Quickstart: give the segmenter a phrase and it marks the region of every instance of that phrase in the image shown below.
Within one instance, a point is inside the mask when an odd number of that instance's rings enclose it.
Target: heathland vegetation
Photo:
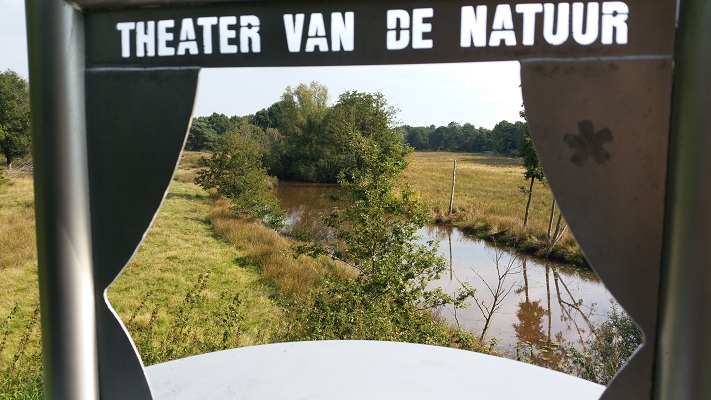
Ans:
[[[348,92],[341,94],[334,105],[329,105],[328,88],[313,82],[287,88],[279,101],[251,115],[230,117],[220,114],[194,118],[188,139],[187,150],[216,152],[227,137],[231,143],[230,132],[238,132],[252,150],[259,150],[262,162],[260,166],[271,176],[281,179],[314,182],[338,182],[342,179],[348,180],[351,172],[357,169],[359,161],[350,142],[354,132],[351,123],[357,116],[354,110],[370,108],[371,116],[365,129],[383,133],[374,134],[374,143],[379,146],[388,137],[395,137],[407,148],[417,150],[412,157],[417,161],[404,173],[405,181],[412,183],[426,202],[432,223],[457,225],[472,233],[538,256],[556,259],[583,266],[585,261],[574,239],[566,230],[565,220],[556,208],[531,141],[526,122],[501,121],[491,130],[453,122],[446,126],[436,127],[384,126],[395,121],[398,110],[390,107],[380,93],[371,94]],[[455,158],[460,162],[457,174],[465,174],[455,189],[456,204],[450,212],[449,204],[452,181],[452,162]],[[467,160],[491,160],[483,163],[467,163]],[[210,163],[222,162],[215,158]]]
[[[110,288],[107,296],[128,328],[146,365],[227,348],[283,341],[326,339],[366,339],[404,341],[449,346],[478,351],[491,351],[472,333],[453,328],[436,316],[437,307],[445,303],[459,305],[467,294],[448,296],[426,284],[445,268],[432,247],[414,242],[415,230],[430,222],[456,224],[480,235],[524,247],[525,243],[541,243],[531,252],[574,254],[574,240],[566,235],[558,244],[571,250],[554,250],[548,234],[552,200],[549,190],[539,190],[532,198],[527,225],[523,224],[527,195],[524,161],[508,155],[409,151],[403,130],[394,124],[396,113],[381,95],[347,91],[329,106],[326,88],[314,83],[287,89],[279,102],[248,117],[228,117],[218,114],[194,119],[186,147],[214,153],[185,152],[164,204],[144,242],[127,269]],[[4,286],[0,302],[0,398],[42,398],[41,356],[31,169],[12,169],[0,183],[0,249],[0,279]],[[269,176],[340,183],[343,189],[335,200],[338,207],[322,221],[323,232],[302,232],[292,238],[276,232],[282,217],[269,190],[275,179]],[[572,349],[558,349],[571,361],[556,368],[604,382],[626,358],[636,342],[619,340],[635,328],[629,319],[617,313],[583,353]],[[458,161],[455,200],[450,213],[451,166],[454,158]],[[515,123],[519,130],[525,144],[525,123]],[[534,355],[519,358],[535,362]]]

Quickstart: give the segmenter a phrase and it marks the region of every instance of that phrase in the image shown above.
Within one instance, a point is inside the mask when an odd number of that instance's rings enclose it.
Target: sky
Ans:
[[[256,68],[203,69],[200,74],[198,92],[194,110],[194,116],[209,115],[216,112],[231,116],[252,114],[276,102],[287,87],[316,81],[328,87],[332,103],[346,90],[383,93],[390,105],[400,110],[398,117],[400,123],[414,126],[445,125],[453,121],[491,129],[502,120],[515,121],[520,119],[518,114],[521,109],[520,71],[518,62],[380,66]],[[0,0],[0,71],[11,69],[28,78],[24,0]]]

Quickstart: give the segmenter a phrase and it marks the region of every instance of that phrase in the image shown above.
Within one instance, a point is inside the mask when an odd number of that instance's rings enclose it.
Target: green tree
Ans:
[[[215,151],[220,141],[220,137],[218,134],[211,126],[207,120],[207,117],[198,117],[193,119],[190,129],[185,148],[192,151]]]
[[[421,310],[456,301],[439,290],[428,290],[427,285],[446,268],[444,260],[437,255],[435,245],[418,243],[416,231],[429,222],[424,205],[409,185],[401,182],[400,175],[407,165],[406,157],[410,149],[403,145],[401,131],[392,126],[396,111],[388,106],[382,95],[353,92],[345,92],[329,117],[329,130],[338,130],[344,139],[348,156],[353,160],[352,166],[340,174],[340,182],[344,190],[341,207],[325,218],[326,225],[332,229],[332,240],[315,244],[311,249],[318,254],[324,253],[354,268],[359,273],[355,279],[330,279],[314,295],[313,303],[298,313],[293,332],[303,338],[316,339],[368,339],[409,341],[421,343],[458,345],[465,348],[472,344],[471,337],[451,331]]]
[[[281,110],[280,103],[276,102],[266,109],[262,109],[255,114],[249,117],[249,123],[256,125],[265,130],[269,128],[278,128],[279,120],[279,115],[281,114]]]
[[[301,84],[294,88],[288,86],[279,103],[278,129],[284,138],[284,150],[282,158],[282,169],[277,176],[309,181],[327,181],[319,172],[318,163],[323,157],[323,148],[328,145],[323,133],[323,120],[328,110],[328,88],[316,82],[312,82],[308,85]]]
[[[11,168],[14,160],[29,155],[31,148],[30,110],[29,101],[29,87],[27,81],[14,71],[8,70],[0,74],[0,151],[6,159],[8,168]]]
[[[524,133],[523,140],[519,149],[523,159],[524,173],[524,178],[530,181],[528,190],[521,188],[528,196],[523,223],[526,227],[528,220],[531,200],[534,181],[545,182],[545,176],[534,146],[527,123],[524,123]],[[526,120],[526,115],[525,110],[519,112],[522,119]]]
[[[217,150],[209,160],[205,160],[205,165],[207,169],[199,171],[195,182],[206,190],[214,188],[221,195],[231,200],[233,208],[246,216],[260,220],[272,228],[277,229],[283,226],[284,218],[284,213],[279,207],[279,202],[272,192],[273,185],[261,161],[260,147],[253,138],[236,129],[225,134],[222,142]]]

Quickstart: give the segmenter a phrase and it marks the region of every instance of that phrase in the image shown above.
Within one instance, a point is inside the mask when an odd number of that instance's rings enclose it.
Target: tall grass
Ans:
[[[523,221],[527,197],[520,188],[528,189],[528,183],[523,176],[524,170],[520,159],[486,154],[437,152],[414,152],[410,164],[404,175],[404,179],[412,184],[430,206],[433,222],[458,226],[483,238],[491,238],[500,243],[515,246],[522,251],[559,259],[576,264],[584,264],[584,258],[572,235],[567,230],[555,248],[550,248],[547,239],[548,225],[553,197],[549,187],[535,182],[528,225],[524,228]],[[456,158],[457,165],[453,212],[449,215],[449,205],[452,181],[453,162]]]
[[[37,284],[33,189],[33,182],[26,169],[15,168],[8,174],[8,180],[0,186],[0,280],[3,286],[0,295],[0,399],[9,399],[20,398],[24,399],[41,398],[42,389],[41,350],[38,314],[39,300]]]

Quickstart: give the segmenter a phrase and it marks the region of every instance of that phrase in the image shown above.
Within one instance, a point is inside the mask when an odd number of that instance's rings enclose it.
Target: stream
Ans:
[[[438,243],[438,253],[447,261],[448,269],[438,280],[431,282],[431,288],[439,287],[451,294],[465,286],[474,289],[474,297],[469,299],[466,307],[457,309],[449,308],[438,310],[438,315],[454,325],[483,336],[485,341],[492,344],[495,349],[513,354],[524,346],[531,348],[537,344],[553,343],[580,348],[590,335],[591,328],[605,321],[614,301],[610,293],[594,273],[586,269],[520,254],[466,234],[457,227],[429,226],[418,230],[421,242],[431,241]],[[324,195],[338,189],[336,185],[293,182],[280,182],[277,195],[287,213],[287,224],[291,226],[309,222],[316,213],[328,210],[332,204]]]

